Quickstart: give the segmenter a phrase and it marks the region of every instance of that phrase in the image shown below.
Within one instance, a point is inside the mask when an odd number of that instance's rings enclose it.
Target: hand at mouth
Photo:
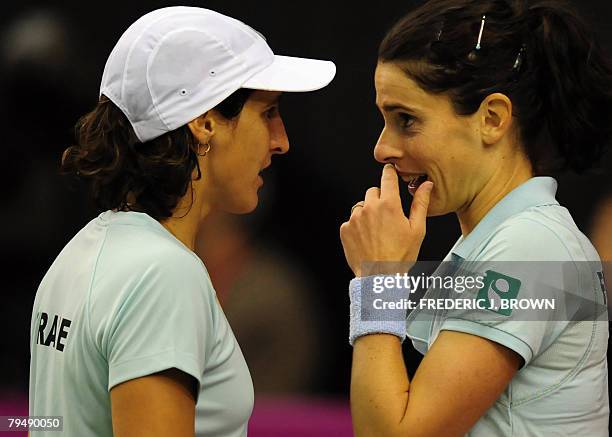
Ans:
[[[408,188],[411,190],[415,190],[424,182],[428,180],[428,178],[427,174],[420,174],[422,175],[417,175],[410,177],[411,178],[407,181],[408,183]]]

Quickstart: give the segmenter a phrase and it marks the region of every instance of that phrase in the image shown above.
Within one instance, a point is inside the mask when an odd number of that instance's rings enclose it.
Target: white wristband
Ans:
[[[383,333],[395,335],[403,342],[406,336],[406,325],[405,310],[378,309],[373,306],[373,298],[379,298],[383,300],[403,298],[407,297],[409,293],[409,289],[403,289],[393,288],[384,290],[384,294],[377,294],[374,290],[373,285],[375,276],[369,276],[367,277],[357,277],[351,280],[349,286],[350,312],[349,342],[352,346],[357,338],[366,335],[377,333]],[[362,306],[362,300],[364,303],[365,307]]]

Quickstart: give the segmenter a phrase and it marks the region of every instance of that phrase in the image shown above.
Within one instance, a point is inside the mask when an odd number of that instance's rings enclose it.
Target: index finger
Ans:
[[[395,168],[392,164],[386,164],[383,169],[381,180],[381,191],[380,196],[381,200],[387,199],[390,200],[395,199],[400,202],[400,196],[398,178]]]

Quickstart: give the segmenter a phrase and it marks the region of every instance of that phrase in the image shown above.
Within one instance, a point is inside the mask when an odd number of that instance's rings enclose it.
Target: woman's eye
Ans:
[[[398,115],[400,119],[400,124],[402,128],[406,129],[411,127],[415,120],[413,116],[403,113],[399,113]]]
[[[265,112],[265,116],[270,119],[276,117],[278,113],[278,106],[277,108],[276,106],[269,109]]]

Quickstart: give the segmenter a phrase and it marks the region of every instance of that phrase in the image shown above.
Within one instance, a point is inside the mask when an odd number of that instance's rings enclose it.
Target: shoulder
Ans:
[[[123,308],[137,306],[143,310],[152,306],[169,307],[184,307],[197,306],[203,308],[214,308],[215,292],[204,264],[199,258],[171,236],[155,229],[144,228],[135,226],[112,226],[98,256],[92,279],[89,297],[93,315],[95,308]]]
[[[512,261],[593,261],[598,260],[597,254],[589,240],[577,227],[567,209],[559,205],[546,205],[544,206],[532,207],[509,218],[497,227],[482,246],[478,258],[491,258]]]
[[[112,272],[115,276],[132,277],[147,277],[154,278],[159,275],[173,277],[179,279],[184,283],[195,278],[208,279],[208,275],[203,263],[193,252],[189,250],[170,235],[160,230],[146,227],[123,225],[114,225],[109,228],[107,236],[99,256],[96,275]]]

